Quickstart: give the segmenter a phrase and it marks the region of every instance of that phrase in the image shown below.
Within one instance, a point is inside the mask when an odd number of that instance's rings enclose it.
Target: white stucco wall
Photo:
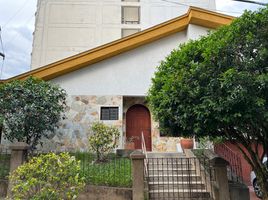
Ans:
[[[125,2],[121,0],[38,0],[34,37],[32,55],[32,69],[37,68],[72,55],[88,50],[92,48],[112,41],[121,38],[121,32],[122,28],[133,28],[142,30],[186,13],[189,7],[184,5],[171,3],[161,0],[140,0],[140,2]],[[121,6],[140,6],[140,24],[121,24]],[[215,0],[184,0],[177,2],[189,5],[215,10]]]
[[[201,27],[198,30],[198,26],[192,26],[189,30],[180,32],[146,45],[108,59],[79,70],[54,79],[52,82],[57,83],[66,90],[69,95],[118,95],[141,96],[146,95],[156,68],[159,64],[173,49],[178,47],[178,45],[199,34],[206,34],[205,29]]]
[[[190,39],[195,40],[199,38],[201,37],[199,36],[207,35],[207,34],[209,30],[208,28],[192,24],[189,24],[187,30],[187,39],[190,40]]]

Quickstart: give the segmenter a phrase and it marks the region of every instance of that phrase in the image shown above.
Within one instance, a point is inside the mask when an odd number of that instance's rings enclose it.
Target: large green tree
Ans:
[[[254,12],[246,11],[241,17],[234,20],[232,24],[221,28],[198,40],[189,42],[172,51],[160,65],[152,81],[152,85],[149,91],[148,98],[151,107],[155,118],[160,122],[160,127],[163,133],[174,135],[186,136],[190,136],[194,135],[198,137],[208,136],[213,137],[221,136],[231,141],[235,142],[239,141],[245,149],[238,145],[237,146],[256,173],[258,179],[264,193],[264,199],[268,199],[268,172],[262,162],[263,155],[268,153],[268,8],[264,8]],[[258,145],[263,145],[265,152],[258,152]],[[257,154],[262,154],[260,158]],[[247,148],[253,145],[253,148]]]
[[[66,92],[59,87],[50,83],[33,77],[30,77],[23,81],[16,80],[0,85],[0,112],[4,120],[3,125],[4,137],[11,141],[22,141],[34,147],[41,142],[40,138],[49,136],[50,132],[54,131],[59,121],[63,117],[62,112],[64,111],[65,107]]]

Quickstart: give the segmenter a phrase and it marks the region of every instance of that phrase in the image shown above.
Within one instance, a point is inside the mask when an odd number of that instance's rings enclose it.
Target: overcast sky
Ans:
[[[2,29],[2,34],[1,34],[3,42],[4,50],[6,57],[3,63],[0,56],[0,75],[2,79],[8,78],[22,73],[30,70],[31,55],[32,47],[32,34],[34,30],[35,13],[36,9],[37,0],[0,0],[0,25]],[[238,16],[246,9],[252,10],[256,10],[259,6],[252,4],[236,2],[229,0],[216,0],[217,10],[222,11],[227,11],[226,14]],[[268,0],[258,0],[261,2],[268,2]],[[0,52],[2,52],[2,47],[0,43]]]

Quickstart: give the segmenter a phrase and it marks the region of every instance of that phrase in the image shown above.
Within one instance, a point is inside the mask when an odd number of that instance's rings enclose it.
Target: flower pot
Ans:
[[[194,146],[193,139],[191,138],[182,138],[180,141],[181,146],[183,150],[186,149],[193,149],[193,144]]]
[[[129,142],[125,143],[125,149],[127,149],[134,150],[135,148],[135,143],[133,142]]]

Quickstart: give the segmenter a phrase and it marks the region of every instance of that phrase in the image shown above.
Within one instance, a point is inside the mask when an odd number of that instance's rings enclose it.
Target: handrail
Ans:
[[[142,140],[141,141],[142,151],[145,156],[144,163],[145,174],[147,177],[148,172],[147,165],[148,164],[147,155],[146,145],[143,132],[141,132],[141,136]]]

